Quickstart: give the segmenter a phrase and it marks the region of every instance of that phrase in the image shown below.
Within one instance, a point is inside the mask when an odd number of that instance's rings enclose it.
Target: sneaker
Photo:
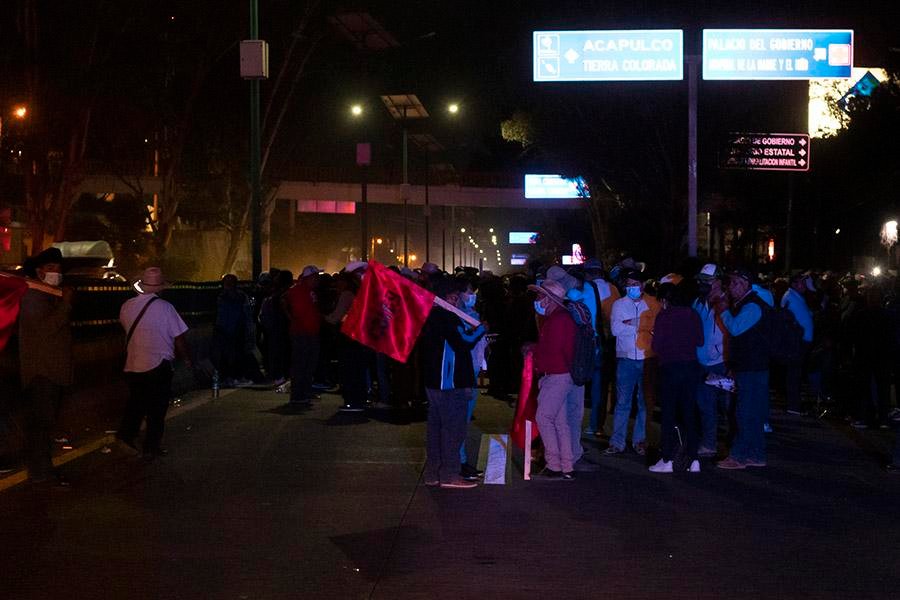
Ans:
[[[767,461],[761,461],[753,459],[749,459],[744,462],[747,467],[767,467]]]
[[[624,448],[619,448],[615,446],[611,445],[602,453],[605,455],[616,455],[624,453]]]
[[[279,387],[283,385],[287,382],[286,378],[282,377],[282,378],[275,379],[273,383],[274,387]]]
[[[471,481],[467,481],[460,478],[451,481],[445,482],[440,482],[440,488],[455,489],[469,489],[477,487],[477,483]]]
[[[594,436],[598,435],[598,432],[592,428],[589,427],[584,429],[582,433],[586,436]]]
[[[561,480],[564,474],[560,471],[553,470],[547,467],[546,467],[534,476],[538,479],[551,480]]]
[[[643,441],[636,444],[634,444],[633,448],[636,454],[640,456],[644,456],[646,453],[646,445]]]
[[[718,453],[715,449],[704,447],[700,447],[697,452],[698,456],[703,457],[713,457]]]
[[[856,420],[858,421],[853,421],[851,424],[852,427],[859,430],[864,430],[868,429],[868,425],[865,421],[861,420]]]
[[[697,473],[701,471],[700,464],[699,460],[694,459],[696,460],[693,460],[688,470],[688,472],[695,473]]]
[[[576,478],[575,477],[573,472],[563,472],[561,475],[561,480],[566,481],[572,481]]]
[[[363,412],[365,408],[361,407],[352,405],[345,405],[340,408],[340,412],[349,412],[347,413]],[[443,488],[443,483],[442,486]]]
[[[655,473],[673,473],[673,466],[672,461],[665,461],[664,459],[660,459],[657,463],[649,467],[648,466],[648,470]]]
[[[766,422],[763,426],[763,431],[768,434],[773,432],[773,428],[771,427],[770,423]]]
[[[473,475],[476,477],[481,477],[484,475],[484,471],[479,469],[468,463],[463,463],[461,466],[461,471],[469,475]]]
[[[746,468],[746,464],[730,456],[728,456],[723,460],[719,462],[716,466],[722,469],[737,470],[741,470]]]

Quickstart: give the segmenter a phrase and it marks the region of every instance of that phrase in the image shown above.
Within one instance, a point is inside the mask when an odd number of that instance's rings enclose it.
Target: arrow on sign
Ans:
[[[802,149],[799,151],[799,155],[801,156],[805,156],[806,155],[806,151]]]
[[[801,158],[798,162],[798,163],[801,167],[806,165],[806,161],[802,159]]]
[[[804,138],[801,138],[798,143],[802,146],[805,146],[807,142],[808,141]]]

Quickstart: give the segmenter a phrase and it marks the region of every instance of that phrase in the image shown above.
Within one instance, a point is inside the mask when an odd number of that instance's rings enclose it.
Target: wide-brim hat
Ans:
[[[561,283],[552,279],[545,279],[540,286],[538,286],[533,284],[528,286],[528,290],[536,293],[540,295],[545,295],[560,306],[564,306],[566,290]]]
[[[133,287],[138,293],[143,294],[156,293],[168,287],[168,282],[166,281],[162,271],[159,267],[150,267],[144,270],[142,277],[133,283]]]
[[[362,261],[352,261],[346,265],[344,270],[348,273],[352,273],[358,270],[367,268],[369,263]]]
[[[562,295],[564,296],[566,291],[576,286],[577,282],[576,278],[572,276],[563,268],[557,265],[553,265],[547,270],[546,279],[555,281],[559,283],[563,286],[564,290]]]

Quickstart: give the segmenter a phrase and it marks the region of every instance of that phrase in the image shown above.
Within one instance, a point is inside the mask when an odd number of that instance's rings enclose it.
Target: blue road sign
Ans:
[[[606,31],[537,31],[533,33],[533,81],[539,82],[683,80],[683,36],[681,30],[648,30]]]
[[[832,78],[850,78],[853,62],[853,30],[750,29],[746,30],[722,29],[704,29],[703,34],[703,80],[776,80]]]

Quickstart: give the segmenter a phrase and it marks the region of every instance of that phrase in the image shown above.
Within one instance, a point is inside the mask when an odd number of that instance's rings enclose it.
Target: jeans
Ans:
[[[628,423],[632,406],[632,396],[637,386],[637,410],[631,442],[635,445],[645,440],[646,412],[643,385],[643,377],[644,361],[624,358],[617,358],[616,386],[617,396],[614,418],[613,431],[609,445],[624,450],[626,443]]]
[[[661,441],[661,453],[664,460],[669,462],[673,459],[678,438],[675,428],[679,429],[684,450],[684,457],[688,460],[696,459],[698,439],[695,394],[700,373],[699,364],[695,361],[666,363],[660,366],[660,398],[662,414]]]
[[[320,340],[318,335],[293,335],[291,339],[292,344],[291,359],[291,390],[290,403],[297,403],[308,402],[312,396],[312,386],[314,374],[317,366],[320,350]]]
[[[172,393],[171,388],[173,373],[172,362],[164,360],[159,366],[147,372],[125,372],[130,392],[121,424],[116,436],[132,446],[139,431],[142,420],[146,418],[146,432],[143,448],[146,453],[159,449],[165,426],[165,418]]]
[[[538,383],[539,389],[537,400],[536,420],[544,446],[546,463],[548,468],[555,471],[571,472],[575,461],[573,453],[574,446],[572,436],[573,428],[570,424],[568,415],[573,411],[568,405],[580,401],[583,410],[583,386],[576,386],[568,372],[562,374],[551,374],[543,376]],[[580,425],[576,430],[576,443],[580,444]]]
[[[765,462],[766,458],[764,424],[768,419],[769,371],[764,371],[735,372],[735,378],[737,389],[737,399],[735,411],[737,430],[730,454],[734,459],[744,462],[750,460],[758,462]]]
[[[606,398],[603,393],[604,389],[602,377],[603,369],[603,353],[602,349],[598,348],[595,353],[595,357],[592,376],[590,384],[590,391],[591,409],[589,425],[589,429],[593,432],[601,432],[605,426],[607,411],[606,402]]]
[[[458,478],[460,470],[460,446],[465,438],[467,424],[465,418],[468,402],[471,395],[471,388],[443,390],[425,389],[429,402],[427,420],[427,427],[425,477],[426,481],[450,482]]]
[[[31,478],[35,480],[45,479],[53,473],[52,456],[52,431],[61,396],[62,387],[42,376],[36,376],[29,383],[25,391],[26,396],[25,415],[26,437],[25,442],[25,463]]]
[[[468,391],[471,393],[467,403],[466,420],[466,427],[471,421],[479,392],[478,388],[474,388]],[[460,447],[460,462],[463,464],[468,463],[466,448],[465,438]]]
[[[723,362],[715,365],[701,365],[701,376],[696,387],[696,398],[700,424],[699,446],[706,449],[716,450],[717,440],[718,413],[720,411],[727,415],[729,411],[728,403],[729,399],[726,391],[706,384],[705,379],[708,374],[724,375],[727,370]]]

